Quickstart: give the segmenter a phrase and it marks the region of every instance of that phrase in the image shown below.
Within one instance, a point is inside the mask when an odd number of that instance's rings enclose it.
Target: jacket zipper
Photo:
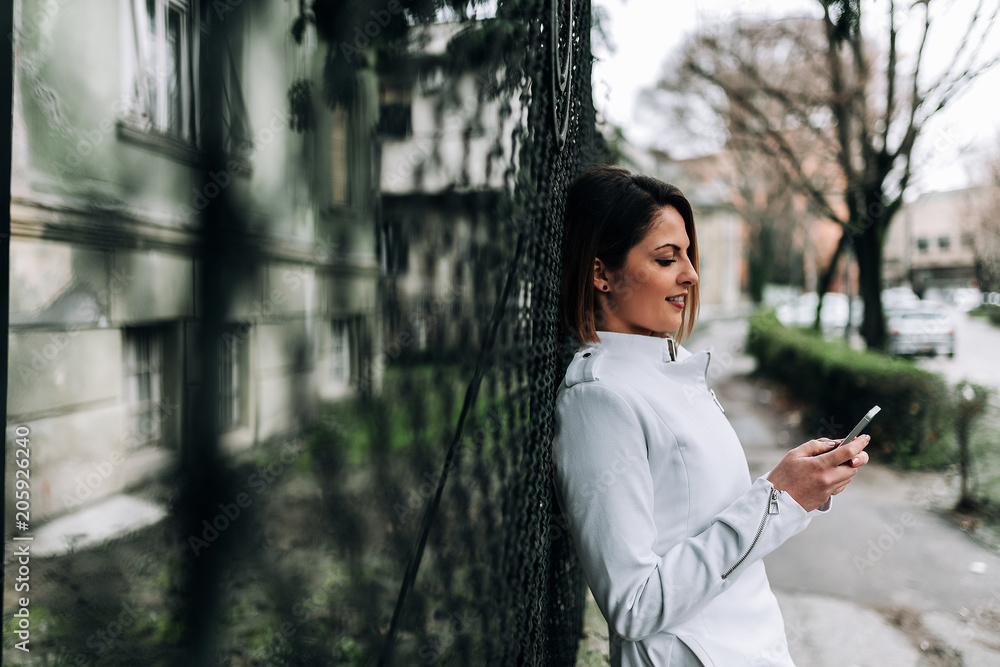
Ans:
[[[723,575],[721,579],[725,580],[748,556],[758,541],[761,534],[767,521],[768,516],[772,514],[778,514],[778,507],[777,500],[782,491],[772,488],[769,496],[767,509],[762,518],[753,541],[750,546],[740,559]]]
[[[713,400],[723,414],[726,412],[716,396],[714,389],[709,388],[708,390]],[[707,374],[711,361],[711,351],[707,351],[707,359],[704,373],[705,373],[707,379]]]
[[[710,395],[711,393],[712,398],[715,403],[724,414],[726,412],[725,411],[723,407],[717,398],[714,389],[709,389]]]

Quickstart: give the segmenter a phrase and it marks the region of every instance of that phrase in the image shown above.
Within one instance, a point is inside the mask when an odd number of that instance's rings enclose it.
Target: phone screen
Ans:
[[[864,428],[880,410],[879,406],[875,405],[858,423],[842,441],[840,444],[848,443],[859,435]]]

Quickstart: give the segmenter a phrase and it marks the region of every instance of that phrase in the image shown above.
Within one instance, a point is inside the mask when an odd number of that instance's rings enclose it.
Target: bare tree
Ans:
[[[987,292],[1000,291],[1000,142],[995,147],[986,165],[986,175],[983,185],[985,193],[972,212],[975,227],[970,239],[975,259],[977,284],[982,291]]]
[[[695,97],[700,108],[707,106],[724,124],[728,144],[742,151],[755,151],[775,161],[790,184],[807,197],[814,212],[843,226],[844,234],[818,285],[820,293],[826,292],[843,248],[851,246],[858,261],[860,292],[866,306],[861,332],[869,348],[882,349],[887,338],[880,298],[883,242],[892,218],[899,209],[914,172],[913,151],[927,121],[950,105],[972,80],[996,64],[999,56],[987,49],[1000,5],[979,0],[965,29],[963,38],[938,74],[928,81],[927,45],[930,38],[932,11],[928,0],[901,7],[889,0],[886,10],[882,49],[863,37],[862,16],[874,12],[855,0],[817,0],[822,14],[817,18],[797,18],[778,21],[728,24],[705,30],[689,40],[656,88],[687,130],[696,116],[684,99]],[[913,52],[905,53],[899,37],[907,25],[915,31]]]

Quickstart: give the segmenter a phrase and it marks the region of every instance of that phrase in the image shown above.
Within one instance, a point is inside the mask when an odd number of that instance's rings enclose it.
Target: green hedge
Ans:
[[[982,304],[968,312],[970,316],[980,316],[987,317],[992,324],[1000,326],[1000,306],[990,303]]]
[[[757,373],[778,381],[811,406],[803,416],[803,423],[812,437],[843,437],[873,405],[879,405],[882,411],[865,430],[873,438],[868,450],[872,458],[911,468],[933,468],[953,463],[956,455],[954,433],[955,411],[947,384],[942,376],[917,368],[909,361],[870,352],[860,352],[839,341],[827,341],[809,330],[784,327],[771,309],[751,316],[746,349],[757,359]]]

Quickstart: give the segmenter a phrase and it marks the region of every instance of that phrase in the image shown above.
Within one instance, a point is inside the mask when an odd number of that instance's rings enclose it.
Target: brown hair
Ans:
[[[672,206],[683,218],[689,241],[687,253],[696,273],[698,269],[698,256],[692,206],[678,187],[649,176],[634,174],[619,166],[602,165],[584,171],[573,180],[568,189],[564,222],[563,255],[559,323],[563,332],[581,342],[600,342],[596,332],[595,315],[594,259],[598,257],[610,270],[618,270],[624,265],[628,252],[648,235],[659,210],[665,206]],[[689,287],[686,312],[677,336],[678,342],[689,335],[694,325],[699,306],[698,283]]]

